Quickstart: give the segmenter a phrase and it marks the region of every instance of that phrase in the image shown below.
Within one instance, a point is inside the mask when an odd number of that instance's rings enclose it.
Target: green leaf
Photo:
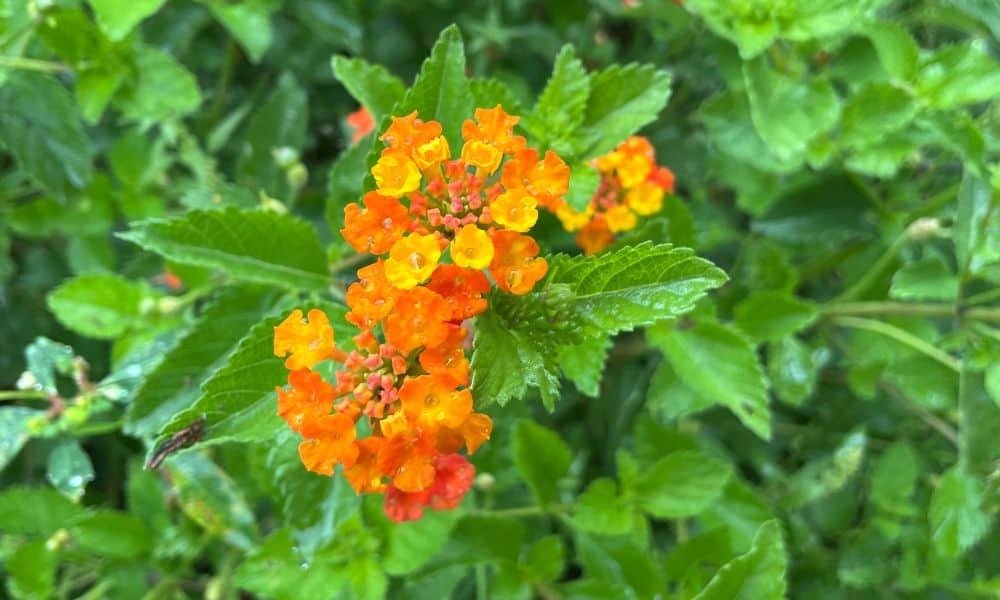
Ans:
[[[637,536],[601,537],[578,534],[576,538],[577,556],[587,577],[623,585],[631,594],[626,595],[616,594],[605,597],[624,598],[634,597],[644,600],[653,600],[661,596],[667,587],[659,561],[655,559],[653,554]]]
[[[30,422],[39,417],[44,418],[45,411],[16,406],[8,406],[0,408],[0,472],[2,472],[17,455],[31,437]]]
[[[732,477],[718,500],[698,517],[699,523],[707,529],[723,526],[730,530],[731,548],[733,552],[744,552],[749,549],[759,527],[764,523],[776,517],[757,490],[735,477]]]
[[[927,300],[954,301],[959,291],[958,279],[943,258],[938,255],[931,255],[914,262],[908,263],[894,274],[889,292],[890,297],[901,300]]]
[[[974,372],[967,368],[960,373],[959,400],[959,461],[970,474],[987,474],[993,471],[996,462],[1000,457],[1000,447],[997,443],[997,431],[1000,431],[1000,407],[987,393],[983,374]]]
[[[53,597],[56,569],[58,565],[58,558],[56,554],[48,549],[45,540],[35,540],[21,544],[6,560],[4,566],[7,576],[6,586],[9,593],[15,598],[45,599]]]
[[[222,367],[201,385],[201,394],[188,408],[176,414],[159,435],[158,443],[162,443],[173,434],[190,426],[199,419],[204,419],[204,432],[200,444],[213,444],[231,441],[258,441],[272,438],[281,423],[276,413],[275,388],[286,383],[287,375],[283,360],[275,356],[273,350],[273,330],[283,317],[270,317],[256,324],[240,342],[237,348]],[[338,318],[338,314],[330,314],[331,322]]]
[[[308,119],[308,96],[290,72],[284,72],[279,79],[275,90],[255,112],[248,122],[244,138],[244,148],[237,165],[237,182],[254,190],[264,190],[271,196],[289,203],[294,200],[286,172],[277,162],[275,152],[285,149],[291,149],[297,154],[302,151],[306,139]]]
[[[150,531],[144,522],[135,516],[117,511],[103,510],[78,519],[69,529],[70,535],[76,544],[83,549],[99,556],[117,559],[140,560],[152,551],[154,541]]]
[[[601,181],[601,175],[597,170],[587,163],[570,163],[570,184],[565,199],[572,208],[578,211],[584,211],[591,203]]]
[[[470,80],[470,86],[475,106],[480,107],[496,106],[496,104],[500,104],[508,114],[517,115],[524,115],[526,111],[518,98],[505,82],[495,79],[489,79],[477,78]]]
[[[732,410],[745,426],[764,439],[770,439],[771,431],[767,392],[767,381],[752,344],[731,328],[717,323],[702,322],[689,329],[672,328],[668,325],[659,325],[647,331],[649,340],[664,353],[682,382],[701,396],[712,399]]]
[[[791,335],[771,344],[768,351],[768,368],[772,389],[780,400],[792,406],[801,406],[812,394],[815,389],[820,368],[826,360],[829,354],[827,348],[813,349]]]
[[[687,593],[684,597],[692,597],[707,584],[712,568],[716,565],[725,564],[734,557],[730,549],[729,529],[725,527],[716,527],[703,532],[679,543],[671,549],[664,562],[665,572],[669,579],[679,582],[681,591]]]
[[[228,207],[222,210],[192,210],[182,216],[163,219],[154,219],[135,223],[129,231],[117,235],[122,238],[179,263],[215,269],[226,273],[234,279],[300,290],[323,291],[329,286],[329,277],[323,251],[313,226],[292,216],[257,210]]]
[[[698,114],[704,124],[709,137],[715,150],[766,173],[783,174],[795,171],[804,162],[804,156],[779,155],[763,138],[756,127],[747,95],[738,91],[730,90],[707,100],[700,108]]]
[[[427,513],[419,520],[396,524],[390,529],[382,567],[387,574],[400,575],[412,573],[432,559],[437,551],[447,543],[451,531],[459,517],[458,511],[436,511]]]
[[[572,45],[566,44],[560,51],[555,60],[553,71],[532,112],[524,118],[522,123],[525,128],[560,153],[570,149],[570,143],[576,130],[582,125],[590,93],[590,79],[581,61],[577,56]],[[574,203],[574,208],[583,209]],[[576,180],[571,177],[571,183]]]
[[[451,25],[442,31],[432,49],[430,56],[424,62],[412,86],[393,110],[393,114],[404,115],[416,110],[422,120],[435,120],[441,123],[444,133],[453,151],[461,148],[461,126],[464,120],[472,118],[474,107],[473,98],[465,68],[465,53],[461,34],[457,26]]]
[[[669,361],[662,361],[657,367],[650,380],[647,392],[647,406],[651,414],[661,422],[669,422],[688,415],[693,414],[715,405],[715,399],[703,396],[684,384],[679,378]]]
[[[112,274],[85,274],[69,280],[50,293],[46,299],[49,309],[64,326],[85,336],[103,339],[112,339],[120,336],[131,328],[141,325],[145,318],[141,309],[142,301],[147,298],[154,299],[153,292],[142,285]]]
[[[869,82],[857,90],[848,100],[844,107],[841,140],[845,145],[853,147],[866,147],[879,141],[885,136],[907,126],[918,112],[918,107],[907,90],[887,83]]]
[[[773,70],[765,58],[761,57],[744,64],[744,73],[753,121],[761,137],[774,151],[778,156],[786,159],[802,155],[810,141],[829,130],[837,123],[840,113],[840,104],[832,85],[824,79],[816,78],[809,82],[795,81]]]
[[[865,32],[875,48],[884,69],[893,78],[900,81],[910,81],[915,77],[919,59],[920,49],[913,37],[905,28],[898,24],[890,21],[873,22],[865,28]]]
[[[663,458],[644,471],[641,478],[636,481],[631,493],[642,510],[656,517],[670,519],[689,517],[701,512],[720,496],[731,474],[729,466],[720,460],[695,451],[674,452]]]
[[[51,394],[59,394],[56,381],[56,374],[70,375],[73,371],[75,354],[72,348],[68,346],[43,337],[37,337],[25,350],[25,357],[27,365],[27,369],[35,379],[37,383],[33,388]]]
[[[897,514],[907,515],[915,512],[910,500],[916,486],[919,473],[918,458],[912,446],[904,439],[896,442],[881,454],[875,464],[872,472],[870,497],[872,502],[881,509]]]
[[[236,3],[229,2],[225,0],[202,0],[209,8],[215,16],[233,36],[247,52],[251,62],[258,63],[271,45],[272,37],[272,31],[270,21],[270,13],[274,4],[265,0],[246,0]]]
[[[917,94],[925,100],[931,108],[946,109],[992,100],[1000,94],[1000,68],[990,55],[986,45],[982,40],[974,40],[964,44],[944,47],[931,54],[921,61],[916,83]]]
[[[777,340],[796,332],[810,325],[818,317],[818,312],[814,305],[797,298],[789,293],[777,291],[754,291],[734,307],[734,323],[753,340],[758,342]]]
[[[984,378],[984,383],[985,389],[999,409],[1000,407],[1000,362],[994,362],[986,367]]]
[[[93,466],[89,457],[83,450],[78,441],[74,440],[64,440],[51,450],[48,459],[46,478],[55,488],[73,500],[77,500],[83,495],[86,485],[95,479]]]
[[[980,509],[983,498],[982,483],[958,467],[953,467],[941,477],[932,495],[928,511],[928,516],[934,548],[944,557],[957,557],[976,544],[988,532],[990,525],[990,517]]]
[[[437,568],[484,563],[516,562],[524,542],[525,532],[524,526],[516,520],[493,516],[479,515],[467,515],[462,517],[449,536],[448,542],[425,569]]]
[[[613,65],[592,75],[590,79],[591,87],[580,137],[583,142],[577,155],[585,158],[592,158],[610,150],[627,137],[657,118],[669,99],[672,78],[669,74],[650,65],[629,64],[625,65]]]
[[[169,119],[183,117],[198,108],[202,100],[195,76],[168,53],[159,49],[147,46],[140,46],[134,54],[136,76],[128,81],[115,100],[126,119],[143,124],[158,123]]]
[[[565,568],[565,550],[561,537],[554,535],[550,535],[542,538],[527,548],[522,561],[524,567],[534,580],[548,583],[556,580],[563,572]]]
[[[266,469],[276,491],[273,495],[282,523],[290,530],[298,548],[306,560],[310,560],[333,540],[339,527],[349,518],[356,514],[360,505],[360,499],[350,487],[346,479],[339,474],[327,477],[310,472],[303,466],[298,450],[301,437],[284,427],[278,434],[266,457]]]
[[[206,307],[192,327],[163,358],[161,362],[145,377],[126,413],[125,430],[133,435],[144,437],[156,433],[179,412],[192,404],[198,396],[201,383],[209,377],[231,353],[247,333],[275,305],[275,295],[256,288],[234,287],[224,290]]]
[[[255,543],[257,532],[254,516],[241,490],[228,474],[201,453],[191,452],[173,457],[166,463],[182,509],[185,514],[210,534],[221,538],[230,544],[244,550],[249,550]]]
[[[566,285],[571,291],[564,304],[576,315],[583,316],[592,324],[608,334],[629,330],[686,312],[710,289],[720,286],[728,279],[723,272],[708,261],[698,257],[689,248],[676,248],[668,244],[643,243],[637,246],[624,248],[595,257],[569,257],[561,254],[552,259],[542,294],[555,285]]]
[[[959,266],[960,275],[979,272],[986,266],[1000,259],[1000,237],[996,234],[1000,229],[1000,209],[994,207],[1000,205],[1000,195],[993,190],[990,183],[967,172],[963,178],[958,197],[958,205],[953,234]]]
[[[511,449],[514,463],[524,479],[535,495],[540,506],[547,506],[558,500],[558,482],[567,473],[572,461],[572,453],[563,441],[556,433],[529,420],[519,420],[514,427],[511,440]]]
[[[623,535],[633,530],[636,517],[634,510],[626,500],[617,494],[617,486],[614,480],[607,478],[599,478],[590,484],[574,505],[573,523],[579,530],[588,532],[615,535]]]
[[[787,488],[781,499],[781,503],[789,509],[797,508],[830,495],[842,489],[859,470],[863,461],[868,439],[863,431],[854,431],[847,435],[841,443],[831,454],[812,460],[788,479]]]
[[[87,0],[94,10],[97,22],[100,27],[110,39],[117,41],[123,39],[143,20],[157,12],[164,4],[166,0]]]
[[[304,597],[336,597],[349,582],[343,559],[335,549],[327,555],[317,556],[310,559],[303,555],[287,529],[280,529],[274,533],[262,544],[254,548],[246,559],[241,562],[234,575],[234,583],[240,588],[259,595],[284,600],[291,600]],[[302,569],[304,563],[308,568]]]
[[[78,116],[75,104],[61,84],[51,76],[23,71],[15,71],[8,74],[5,82],[0,87],[0,140],[14,156],[23,170],[42,187],[62,202],[88,185],[91,177],[91,145]]]
[[[369,63],[359,58],[349,58],[337,55],[332,58],[331,65],[336,78],[361,105],[369,110],[377,124],[392,112],[392,108],[400,101],[406,90],[402,81],[382,66]]]
[[[772,520],[762,524],[754,537],[751,550],[724,565],[695,599],[700,600],[767,600],[784,598],[787,586],[786,573],[788,560],[782,538],[781,527],[778,520]]]
[[[8,487],[0,491],[0,530],[9,535],[30,535],[47,537],[62,528],[68,527],[88,514],[86,510],[50,487],[35,488],[27,487]]]

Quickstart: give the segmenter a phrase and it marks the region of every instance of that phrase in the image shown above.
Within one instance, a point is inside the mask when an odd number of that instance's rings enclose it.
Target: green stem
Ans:
[[[482,564],[477,564],[475,568],[476,595],[477,600],[488,600],[489,596],[487,581],[486,565]]]
[[[954,371],[960,373],[962,369],[961,362],[947,353],[940,350],[931,344],[918,337],[892,325],[876,320],[845,316],[832,318],[833,323],[841,326],[871,331],[893,339],[933,359]]]
[[[555,504],[547,507],[537,506],[522,507],[505,509],[485,510],[476,510],[473,514],[482,516],[505,517],[511,517],[532,516],[550,514],[559,514],[567,512],[573,507],[567,504]]]
[[[857,282],[833,299],[830,303],[841,303],[855,300],[870,288],[878,279],[882,277],[895,260],[909,238],[904,231],[892,244],[886,251]]]
[[[987,303],[996,300],[1000,300],[1000,288],[995,288],[978,293],[965,298],[964,303],[966,305],[973,305]]]
[[[956,447],[959,447],[959,436],[957,430],[950,424],[910,400],[901,392],[893,386],[888,384],[882,384],[882,388],[887,391],[889,395],[899,402],[906,409],[919,417],[930,427],[939,433]]]
[[[49,394],[43,391],[25,390],[4,390],[0,392],[0,401],[15,400],[21,399],[30,400],[46,400],[49,398]]]
[[[985,307],[983,308],[976,308],[968,309],[964,314],[970,319],[984,321],[1000,322],[1000,308],[989,308]]]
[[[847,316],[880,315],[923,316],[932,317],[955,317],[955,307],[950,304],[918,304],[884,301],[874,301],[872,302],[848,302],[828,305],[823,310],[823,315],[827,317]]]
[[[59,72],[70,72],[71,68],[67,64],[28,58],[11,56],[0,56],[0,68],[17,69],[52,73]]]

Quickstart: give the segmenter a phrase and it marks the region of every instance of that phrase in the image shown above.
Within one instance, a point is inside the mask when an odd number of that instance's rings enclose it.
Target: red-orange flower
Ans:
[[[373,117],[366,107],[361,106],[354,112],[349,114],[346,119],[347,124],[353,129],[352,140],[352,145],[356,145],[361,140],[373,131],[375,127],[375,122]]]
[[[439,265],[432,275],[427,287],[444,298],[452,310],[451,320],[460,321],[471,318],[485,311],[487,307],[487,301],[482,296],[490,291],[490,282],[482,271],[462,267],[453,265]]]
[[[389,251],[394,243],[403,237],[409,227],[409,214],[407,209],[398,199],[380,195],[376,192],[368,192],[363,199],[365,208],[361,209],[356,203],[350,203],[345,208],[345,226],[341,231],[344,238],[360,253],[382,254]]]
[[[434,347],[446,339],[448,332],[446,324],[451,319],[452,309],[440,295],[424,287],[417,287],[401,294],[395,305],[394,310],[389,314],[384,323],[384,329],[387,340],[405,354],[419,347]]]
[[[306,438],[299,446],[300,457],[308,470],[325,475],[332,475],[336,464],[342,463],[347,467],[353,466],[360,450],[355,443],[356,436],[354,420],[343,414],[336,413],[303,423],[302,434]]]
[[[334,388],[318,374],[304,369],[289,372],[288,381],[293,389],[287,390],[277,387],[278,409],[277,414],[282,417],[291,429],[297,432],[301,431],[304,422],[312,421],[330,413],[334,397]]]

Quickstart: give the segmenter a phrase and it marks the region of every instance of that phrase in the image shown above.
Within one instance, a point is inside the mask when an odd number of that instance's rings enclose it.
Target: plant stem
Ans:
[[[859,280],[831,301],[831,303],[842,303],[856,299],[869,289],[885,272],[892,264],[909,239],[904,231],[892,244],[886,251]]]
[[[4,390],[0,392],[0,401],[23,399],[28,400],[48,400],[49,394],[43,391],[25,390]]]
[[[0,56],[0,68],[17,69],[52,73],[57,72],[70,72],[71,68],[67,64],[28,58],[11,56]]]
[[[961,362],[947,353],[942,351],[931,344],[916,336],[895,326],[880,321],[855,317],[841,316],[832,318],[834,324],[842,326],[875,332],[895,340],[937,361],[955,372],[960,373],[962,368]]]
[[[968,310],[964,313],[968,318],[983,321],[987,321],[1000,322],[1000,308],[973,308]]]
[[[823,310],[823,315],[827,317],[874,315],[929,316],[927,317],[955,317],[955,307],[951,304],[921,304],[885,301],[874,301],[872,302],[848,302],[828,305]]]
[[[954,446],[959,447],[959,435],[956,429],[950,424],[910,400],[901,392],[893,386],[888,384],[882,384],[882,388],[909,411],[918,416],[929,426],[951,442]]]
[[[966,298],[964,302],[967,305],[982,304],[996,300],[1000,300],[1000,288],[996,288],[972,295]]]
[[[513,517],[543,515],[548,514],[559,514],[567,512],[571,509],[571,505],[565,504],[557,504],[546,507],[535,506],[490,510],[477,510],[472,513],[482,516],[507,517]]]

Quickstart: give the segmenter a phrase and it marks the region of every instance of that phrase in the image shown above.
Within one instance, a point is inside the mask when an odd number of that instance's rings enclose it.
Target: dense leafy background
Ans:
[[[341,597],[444,598],[987,598],[1000,596],[1000,288],[1000,103],[1000,6],[985,0],[770,0],[434,2],[289,0],[0,0],[0,509],[0,554],[7,595],[28,598]],[[371,137],[352,147],[344,118],[361,102],[383,126],[389,113],[415,109],[441,120],[451,137],[473,106],[504,103],[534,145],[557,150],[574,167],[570,202],[582,207],[596,183],[585,163],[640,127],[678,177],[679,189],[658,215],[596,259],[582,259],[554,218],[541,221],[537,233],[553,266],[537,292],[520,298],[497,295],[477,326],[473,364],[477,400],[496,421],[494,439],[474,457],[480,478],[461,509],[400,526],[386,520],[377,497],[358,499],[342,479],[317,477],[300,468],[293,439],[272,413],[284,368],[270,353],[270,327],[293,305],[320,305],[339,323],[340,295],[357,262],[337,236],[343,206],[363,192],[374,146]],[[156,445],[198,422],[203,440],[154,471],[141,468]]]

